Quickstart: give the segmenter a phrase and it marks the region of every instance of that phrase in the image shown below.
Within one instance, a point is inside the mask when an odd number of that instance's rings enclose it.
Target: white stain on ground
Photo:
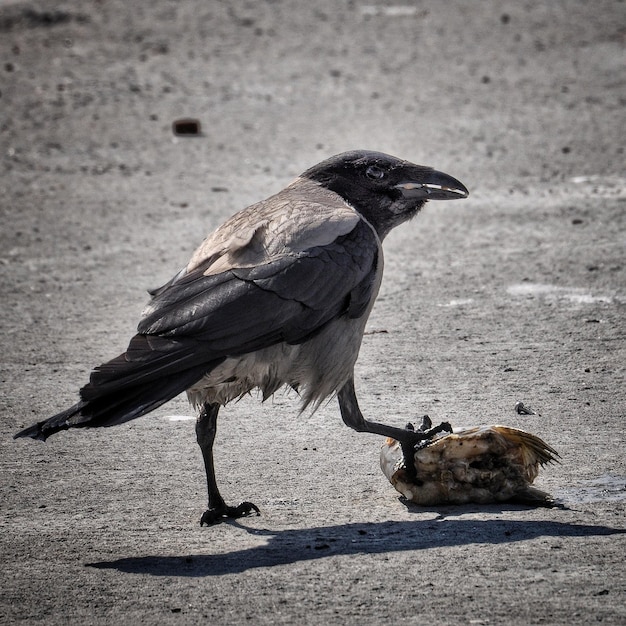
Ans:
[[[171,416],[166,416],[166,419],[170,421],[186,421],[193,420],[197,419],[193,416],[185,415],[169,415]]]
[[[626,186],[626,178],[621,173],[614,173],[612,174],[595,174],[574,176],[570,177],[570,181],[575,184],[596,183],[603,183],[612,185],[624,189]]]
[[[398,5],[394,6],[376,5],[365,5],[360,7],[360,11],[362,15],[371,16],[402,17],[406,17],[413,16],[418,14],[418,7],[411,5]]]
[[[609,304],[613,302],[614,297],[606,294],[594,295],[584,288],[564,287],[547,284],[529,283],[523,283],[521,284],[512,285],[507,288],[507,294],[516,297],[525,297],[529,298],[538,297],[568,301],[574,304],[589,304],[604,303]]]
[[[567,503],[617,502],[626,501],[626,477],[617,475],[611,475],[607,474],[594,479],[588,480],[579,485],[570,486],[559,489],[553,494],[558,500]]]
[[[582,188],[591,188],[593,194],[597,196],[615,198],[622,198],[626,197],[626,180],[622,175],[616,174],[612,175],[589,175],[575,176],[570,178],[571,183]]]
[[[448,302],[448,303],[441,304],[438,306],[447,307],[454,307],[467,305],[473,303],[473,299],[471,298],[468,298],[464,299],[454,299]]]

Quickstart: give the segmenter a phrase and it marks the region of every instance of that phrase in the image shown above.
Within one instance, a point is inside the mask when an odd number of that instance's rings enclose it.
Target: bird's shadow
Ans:
[[[104,569],[114,569],[126,573],[160,576],[178,576],[201,577],[240,573],[251,569],[284,565],[339,555],[374,554],[401,552],[471,544],[502,544],[542,537],[564,538],[569,537],[607,536],[626,533],[625,529],[596,525],[574,524],[555,521],[530,521],[491,519],[483,520],[440,517],[423,521],[390,521],[375,523],[354,523],[329,526],[274,531],[266,529],[256,529],[233,522],[251,534],[268,538],[264,544],[227,553],[211,554],[191,554],[170,556],[150,555],[87,563],[86,566]]]

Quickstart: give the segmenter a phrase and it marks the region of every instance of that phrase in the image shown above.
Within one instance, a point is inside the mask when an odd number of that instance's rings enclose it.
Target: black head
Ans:
[[[381,239],[393,228],[414,216],[429,199],[438,200],[468,197],[469,192],[462,183],[448,175],[425,166],[419,166],[383,153],[367,151],[351,151],[334,156],[320,163],[303,173],[302,177],[316,181],[340,195],[355,209],[375,227]]]

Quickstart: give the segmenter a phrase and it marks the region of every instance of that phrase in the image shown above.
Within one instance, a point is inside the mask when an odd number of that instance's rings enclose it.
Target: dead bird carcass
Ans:
[[[417,445],[414,454],[414,468],[407,468],[404,463],[401,445],[389,437],[381,448],[380,461],[383,472],[395,488],[408,500],[420,505],[462,504],[471,503],[484,504],[511,501],[546,506],[551,506],[555,503],[549,494],[531,486],[537,475],[541,466],[556,461],[559,455],[554,449],[537,436],[518,429],[497,425],[460,428]],[[420,430],[428,428],[431,421],[426,419]]]

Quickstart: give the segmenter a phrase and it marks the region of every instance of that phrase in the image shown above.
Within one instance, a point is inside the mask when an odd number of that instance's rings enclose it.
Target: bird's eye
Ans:
[[[367,167],[366,174],[367,177],[373,180],[379,180],[385,177],[385,171],[381,168],[375,165]]]

